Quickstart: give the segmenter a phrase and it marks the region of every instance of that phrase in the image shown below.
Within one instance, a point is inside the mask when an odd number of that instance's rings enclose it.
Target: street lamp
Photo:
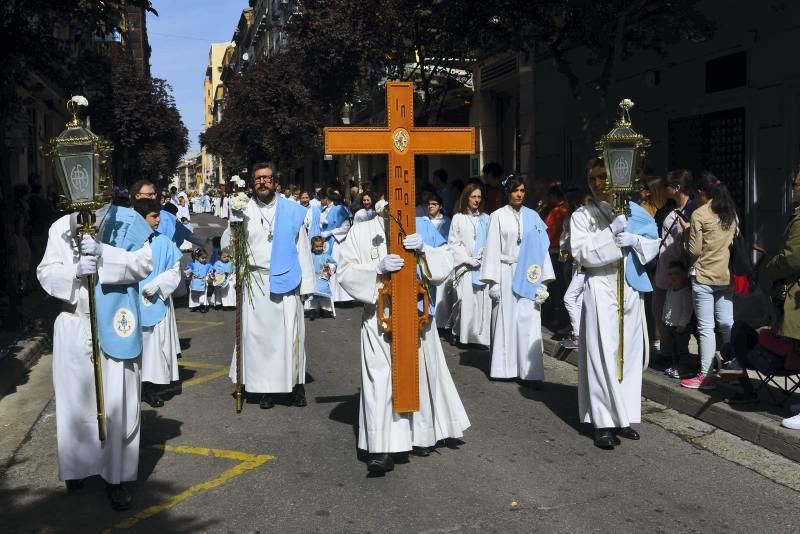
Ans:
[[[619,105],[618,117],[613,128],[599,139],[595,146],[599,157],[603,159],[607,175],[606,192],[614,197],[615,213],[630,215],[629,196],[636,190],[636,181],[642,174],[646,150],[650,145],[650,140],[633,130],[629,110],[635,105],[630,99],[623,99]],[[617,289],[618,319],[618,336],[617,377],[619,382],[623,381],[624,358],[624,336],[625,270],[625,250],[618,264]]]
[[[88,106],[88,102],[83,96],[75,96],[67,102],[67,108],[73,118],[68,122],[64,131],[49,144],[48,155],[55,165],[58,181],[63,194],[63,205],[68,210],[79,212],[79,221],[81,225],[78,230],[81,235],[94,235],[95,231],[93,224],[95,210],[103,206],[110,198],[106,176],[112,150],[112,145],[104,139],[96,135],[83,124],[78,117],[79,108]],[[106,420],[104,406],[102,371],[95,297],[96,275],[89,275],[87,281],[96,403],[99,440],[103,442],[106,438]]]

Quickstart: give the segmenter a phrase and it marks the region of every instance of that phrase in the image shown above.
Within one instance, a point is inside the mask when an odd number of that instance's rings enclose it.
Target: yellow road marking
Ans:
[[[224,322],[210,321],[188,320],[177,320],[176,322],[179,324],[192,324],[215,325],[221,325],[225,324]]]
[[[215,379],[223,377],[228,375],[229,371],[226,367],[209,374],[187,380],[187,381],[182,382],[182,390],[190,387],[208,382]]]
[[[184,360],[182,358],[178,365],[189,368],[206,369],[212,369],[216,370],[218,369],[227,368],[227,366],[222,365],[210,364],[202,362],[199,362]]]
[[[161,504],[153,505],[105,530],[104,533],[109,533],[113,529],[127,529],[163,511],[170,509],[185,500],[202,492],[211,490],[246,472],[254,469],[274,459],[272,455],[255,455],[237,451],[183,446],[156,445],[151,448],[161,449],[167,452],[171,452],[227,459],[241,462],[211,480],[196,484],[184,491],[168,499]]]

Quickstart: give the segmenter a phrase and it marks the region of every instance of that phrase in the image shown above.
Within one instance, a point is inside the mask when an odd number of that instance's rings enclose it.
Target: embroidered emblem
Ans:
[[[131,310],[124,308],[119,308],[115,314],[113,320],[113,327],[117,335],[123,338],[126,338],[130,336],[135,332],[136,326],[136,320]]]
[[[400,153],[404,153],[407,149],[409,144],[409,135],[408,131],[403,128],[399,128],[394,131],[392,138],[393,144],[396,151]]]
[[[542,270],[541,266],[537,264],[532,264],[528,269],[526,275],[528,281],[532,284],[536,283],[540,279],[542,274]]]

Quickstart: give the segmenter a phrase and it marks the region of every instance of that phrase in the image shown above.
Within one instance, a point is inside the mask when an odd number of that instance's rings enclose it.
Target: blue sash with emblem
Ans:
[[[482,213],[478,218],[478,222],[476,223],[475,242],[472,255],[473,258],[478,258],[482,256],[482,250],[484,247],[488,233],[489,219],[489,214]],[[477,268],[472,271],[472,285],[476,287],[483,287],[487,284],[480,279],[480,268]]]
[[[630,216],[628,216],[628,223],[627,232],[651,239],[658,239],[658,232],[657,225],[654,218],[643,208],[634,202],[629,202]],[[626,261],[625,276],[627,282],[634,289],[640,292],[652,292],[652,285],[644,267],[639,260],[636,254],[628,252]]]
[[[325,272],[324,267],[327,264],[337,264],[328,254],[323,252],[322,254],[313,254],[312,259],[316,282],[315,295],[329,298],[332,296],[328,273]]]
[[[521,214],[523,229],[522,242],[519,252],[517,265],[512,284],[512,290],[520,298],[535,300],[536,292],[541,283],[545,261],[548,255],[549,247],[549,239],[546,232],[547,226],[535,211],[523,206],[521,210]]]
[[[153,270],[149,276],[139,283],[140,294],[142,288],[161,274],[167,271],[180,260],[181,254],[174,242],[166,235],[157,234],[150,241],[152,253]],[[152,327],[159,323],[165,317],[168,307],[166,301],[156,293],[153,300],[142,295],[140,308],[141,324],[145,327]]]
[[[302,277],[302,272],[299,261],[296,245],[297,236],[303,226],[307,210],[301,205],[286,199],[281,195],[277,195],[277,203],[275,215],[275,226],[270,263],[270,293],[277,294],[287,294],[295,291],[301,283]]]
[[[116,359],[135,359],[142,353],[142,341],[139,300],[139,285],[135,283],[127,285],[102,285],[98,283],[95,289],[98,323],[99,343],[103,352]],[[144,219],[133,209],[112,205],[103,219],[98,236],[101,243],[121,248],[130,252],[140,249],[154,232]]]
[[[176,216],[165,210],[161,210],[160,215],[160,222],[157,228],[158,233],[165,235],[174,241],[176,246],[180,247],[184,240],[192,233],[191,230],[177,220]]]

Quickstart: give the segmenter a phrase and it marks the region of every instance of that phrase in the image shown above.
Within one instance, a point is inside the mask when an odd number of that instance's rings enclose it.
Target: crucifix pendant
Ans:
[[[273,241],[273,234],[271,231],[268,235],[268,241],[271,242]]]
[[[519,245],[520,245],[522,241],[520,237],[518,237],[516,242],[518,246]]]

